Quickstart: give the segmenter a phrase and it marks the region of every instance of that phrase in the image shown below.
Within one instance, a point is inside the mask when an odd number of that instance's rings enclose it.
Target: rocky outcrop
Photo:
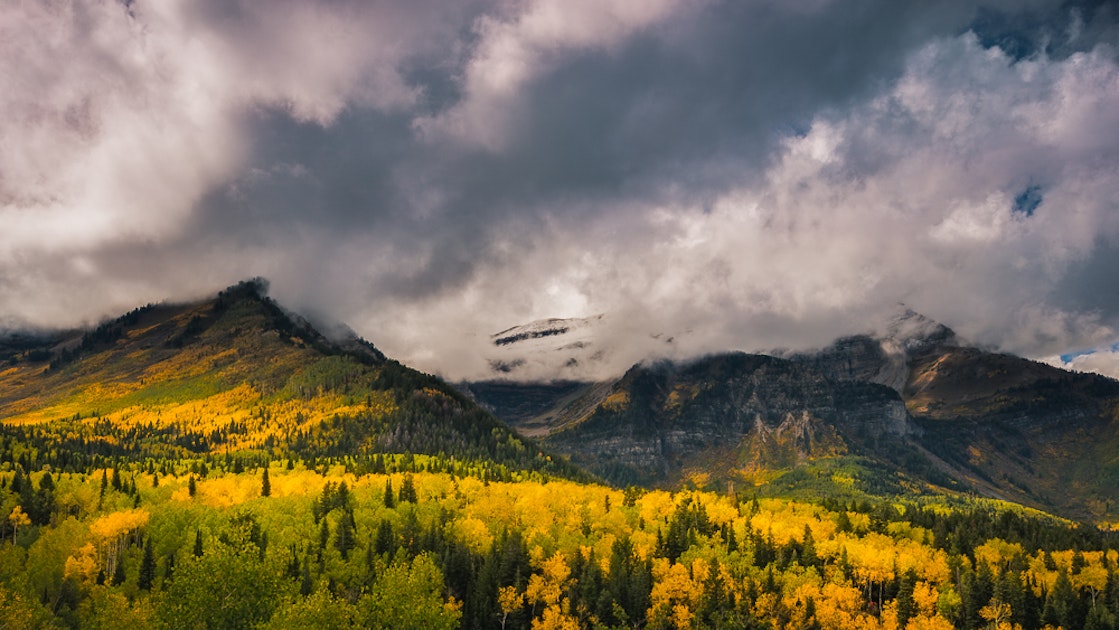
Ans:
[[[919,430],[911,423],[904,404],[896,392],[880,384],[831,381],[807,365],[770,356],[733,353],[709,357],[683,365],[666,362],[633,368],[617,383],[602,403],[583,421],[551,435],[546,442],[591,470],[617,483],[666,483],[690,466],[717,461],[727,469],[715,472],[720,475],[759,466],[792,465],[803,459],[851,451],[870,451],[886,441],[895,442]]]

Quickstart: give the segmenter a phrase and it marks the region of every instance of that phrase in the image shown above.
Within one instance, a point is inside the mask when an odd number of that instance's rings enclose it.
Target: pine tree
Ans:
[[[384,499],[383,499],[385,507],[391,509],[395,507],[395,503],[394,494],[391,482],[391,479],[387,479],[386,482],[384,494]]]
[[[355,541],[356,527],[354,517],[352,512],[346,511],[342,515],[337,528],[335,540],[335,545],[343,559],[348,559],[348,554],[356,545]]]
[[[196,481],[193,475],[189,477],[188,484],[188,493],[191,498],[195,497],[197,490]]]
[[[913,596],[917,578],[915,569],[911,568],[904,573],[900,580],[896,601],[897,601],[897,618],[899,627],[904,628],[908,622],[917,612]]]
[[[268,466],[265,466],[263,470],[262,478],[261,497],[269,497],[271,493],[271,488],[269,476]]]
[[[150,537],[146,542],[141,563],[139,572],[138,585],[140,589],[150,591],[154,582],[155,572],[155,562]]]
[[[392,554],[394,551],[394,535],[391,523],[386,519],[382,519],[377,530],[374,546],[376,553],[381,555]]]
[[[309,568],[310,562],[304,561],[302,569],[302,576],[300,588],[300,594],[305,597],[310,595],[313,591],[314,584],[311,577]]]
[[[112,578],[112,585],[118,586],[124,583],[126,576],[124,566],[123,557],[118,557],[116,563],[115,569]]]
[[[416,503],[418,499],[416,490],[415,489],[413,476],[409,473],[404,475],[401,487],[399,493],[400,502],[407,502]]]
[[[200,530],[196,530],[196,536],[194,545],[193,550],[193,555],[196,557],[201,557],[203,554],[203,542],[202,535]]]

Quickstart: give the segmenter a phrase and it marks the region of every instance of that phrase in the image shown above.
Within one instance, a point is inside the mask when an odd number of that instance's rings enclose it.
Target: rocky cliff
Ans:
[[[887,443],[894,444],[919,430],[911,421],[899,394],[879,384],[831,381],[810,367],[772,356],[732,353],[703,358],[687,364],[660,363],[632,368],[590,413],[547,438],[548,445],[571,456],[574,461],[616,483],[670,483],[696,471],[722,478],[748,477],[761,468],[792,465],[810,458],[849,452],[871,452]]]

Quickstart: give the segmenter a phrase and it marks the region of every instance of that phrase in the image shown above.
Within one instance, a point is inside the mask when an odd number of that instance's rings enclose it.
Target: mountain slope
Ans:
[[[521,429],[543,436],[544,442],[613,482],[676,486],[690,480],[798,483],[815,485],[848,464],[827,462],[857,456],[856,475],[872,486],[917,489],[935,486],[1009,500],[1076,518],[1115,519],[1119,505],[1119,382],[1098,375],[1073,373],[1017,357],[974,348],[948,328],[901,306],[878,333],[845,337],[820,350],[771,356],[731,354],[708,357],[684,364],[637,365],[615,382],[569,386],[561,391],[537,384],[469,384],[470,393]],[[527,397],[533,403],[507,416],[510,401]]]
[[[7,450],[31,447],[44,458],[55,457],[55,466],[97,457],[191,457],[239,452],[257,457],[365,457],[382,452],[442,454],[519,469],[560,469],[563,463],[552,463],[488,414],[437,379],[388,360],[368,342],[354,338],[334,342],[317,332],[308,322],[287,313],[264,295],[264,283],[252,280],[227,289],[213,299],[190,304],[146,306],[90,331],[19,338],[19,348],[9,341],[7,365],[0,371],[0,411]]]
[[[768,356],[733,353],[704,358],[688,364],[663,363],[635,367],[611,387],[605,399],[582,418],[547,436],[546,443],[571,455],[574,461],[617,483],[674,484],[696,474],[719,480],[756,481],[766,479],[771,470],[788,468],[814,458],[894,448],[915,429],[898,394],[876,383],[829,383],[812,370],[788,360]]]
[[[867,380],[886,383],[900,392],[911,415],[924,434],[918,445],[943,464],[952,475],[984,493],[1081,518],[1111,518],[1116,514],[1119,485],[1119,382],[1094,374],[1074,373],[1011,355],[986,351],[969,345],[948,328],[903,307],[882,334],[847,337],[820,351],[791,356],[836,380]]]

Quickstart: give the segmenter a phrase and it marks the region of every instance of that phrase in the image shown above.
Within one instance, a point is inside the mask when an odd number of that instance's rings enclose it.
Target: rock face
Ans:
[[[765,471],[787,470],[833,455],[860,455],[910,479],[1015,501],[1074,518],[1119,521],[1119,382],[1099,375],[1069,372],[1021,358],[974,348],[943,325],[902,307],[876,333],[842,338],[822,350],[771,356],[734,353],[708,357],[683,364],[666,362],[635,366],[617,382],[579,385],[562,391],[539,389],[532,394],[537,414],[510,419],[516,428],[547,436],[546,442],[592,471],[617,484],[675,485],[697,474],[730,481],[763,479]],[[501,401],[515,395],[490,389],[477,396],[502,416]],[[512,392],[529,384],[509,384]]]
[[[712,469],[720,477],[738,470],[745,474],[758,467],[787,466],[811,457],[874,449],[880,442],[895,442],[917,431],[897,393],[879,384],[829,381],[813,369],[789,360],[762,355],[735,353],[704,358],[682,366],[667,362],[632,368],[589,415],[547,438],[548,443],[588,469],[618,484],[671,482],[693,469]]]
[[[916,357],[923,356],[941,349],[966,345],[952,330],[900,304],[896,312],[877,333],[842,337],[826,348],[812,352],[803,352],[787,355],[792,360],[809,365],[830,379],[879,383],[902,393],[908,383],[910,362]]]

